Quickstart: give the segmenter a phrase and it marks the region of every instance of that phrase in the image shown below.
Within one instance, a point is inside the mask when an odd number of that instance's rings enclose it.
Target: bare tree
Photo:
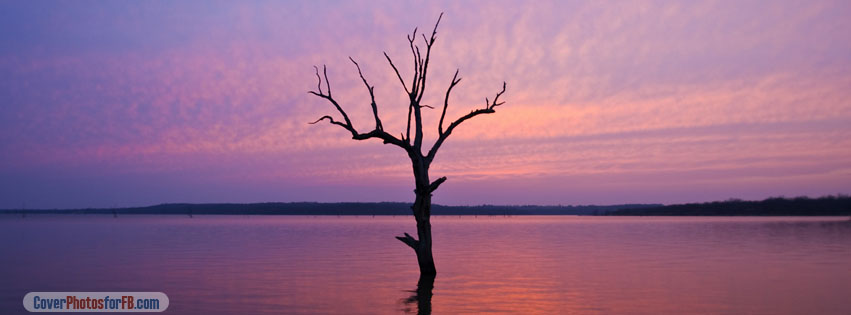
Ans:
[[[350,132],[354,140],[380,139],[385,144],[392,144],[405,150],[411,160],[415,183],[415,199],[412,210],[417,226],[417,239],[406,233],[396,238],[408,245],[416,252],[421,275],[432,275],[436,274],[432,251],[432,242],[430,218],[431,200],[432,193],[448,178],[442,177],[430,182],[428,170],[442,144],[461,123],[478,115],[494,113],[496,107],[505,103],[498,101],[507,88],[504,81],[502,90],[496,94],[492,101],[487,98],[483,108],[476,109],[452,122],[444,129],[444,120],[452,90],[461,80],[456,71],[446,91],[439,123],[437,127],[438,138],[429,150],[424,155],[422,145],[423,140],[422,109],[433,107],[421,103],[425,91],[430,56],[436,37],[437,28],[442,17],[442,12],[435,25],[430,37],[421,34],[425,47],[424,56],[417,42],[417,28],[407,37],[414,63],[413,67],[414,75],[410,82],[405,81],[394,63],[385,51],[384,55],[398,78],[409,99],[408,110],[407,129],[398,138],[384,130],[378,111],[374,91],[375,86],[370,85],[364,76],[358,63],[350,57],[370,95],[375,126],[373,130],[363,133],[357,131],[345,111],[332,95],[326,67],[323,65],[321,77],[318,67],[314,67],[318,81],[317,90],[308,92],[332,103],[343,120],[336,120],[330,115],[323,116],[310,124],[326,120],[331,124],[339,126]],[[414,134],[412,139],[411,134],[412,128]],[[325,87],[323,91],[323,76]]]

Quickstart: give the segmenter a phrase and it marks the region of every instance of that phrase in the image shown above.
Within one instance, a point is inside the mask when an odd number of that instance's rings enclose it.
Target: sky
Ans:
[[[464,80],[453,90],[447,117],[453,119],[481,106],[507,82],[504,104],[493,114],[478,117],[461,125],[443,145],[430,170],[431,177],[448,176],[432,201],[452,205],[501,204],[576,204],[669,203],[851,193],[851,1],[780,1],[414,1],[2,1],[0,10],[0,208],[72,208],[140,206],[171,202],[413,201],[413,175],[405,151],[377,140],[355,142],[344,129],[327,124],[307,124],[324,115],[337,115],[332,105],[306,92],[317,87],[313,65],[327,65],[332,90],[359,130],[368,131],[373,123],[368,94],[348,56],[358,61],[374,89],[385,129],[399,135],[405,128],[407,107],[404,92],[382,53],[392,56],[406,79],[413,74],[406,34],[430,29],[444,11],[433,52],[424,104],[440,105],[456,68]],[[434,142],[440,110],[423,109],[427,146]]]

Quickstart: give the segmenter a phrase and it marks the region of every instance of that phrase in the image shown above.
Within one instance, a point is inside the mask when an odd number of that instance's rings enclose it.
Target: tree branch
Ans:
[[[409,42],[415,62],[415,75],[410,96],[410,102],[413,107],[413,114],[415,122],[415,133],[413,147],[416,151],[421,151],[423,137],[422,126],[422,116],[420,104],[425,93],[428,65],[430,61],[430,53],[436,37],[436,32],[443,14],[441,13],[434,27],[430,39],[426,41],[426,51],[424,59],[418,46],[413,44],[416,39],[416,28],[412,35],[408,37]]]
[[[327,78],[327,69],[323,65],[323,70],[326,86],[326,91],[321,91],[322,79],[318,71],[318,67],[314,67],[316,71],[316,75],[319,81],[317,91],[309,91],[309,93],[319,97],[325,99],[334,105],[337,110],[343,117],[345,122],[335,121],[331,115],[326,115],[308,124],[315,124],[323,120],[328,120],[331,124],[340,126],[348,131],[352,134],[352,138],[356,140],[365,140],[375,138],[383,140],[383,143],[396,145],[410,152],[411,147],[408,143],[398,139],[386,132],[382,129],[379,117],[377,113],[377,105],[375,104],[373,91],[374,87],[369,86],[356,62],[352,59],[355,64],[364,83],[367,87],[370,93],[372,100],[372,106],[374,115],[376,122],[376,128],[370,132],[364,133],[359,133],[354,127],[346,113],[335,99],[330,95],[330,85]]]
[[[312,122],[309,122],[309,124],[315,124],[325,119],[328,119],[331,124],[339,125],[340,126],[350,131],[349,128],[349,126],[344,124],[340,122],[335,121],[331,116],[325,115],[327,116],[323,116],[317,120]]]
[[[374,86],[370,86],[367,81],[364,77],[358,63],[350,56],[349,59],[353,62],[357,69],[360,77],[367,88],[369,92],[371,100],[371,106],[373,111],[375,123],[375,130],[384,130],[380,119],[378,113],[377,105],[375,100],[374,91]]]
[[[352,137],[356,140],[365,140],[373,138],[377,138],[383,140],[383,144],[393,144],[399,146],[407,151],[412,148],[406,143],[398,139],[386,132],[382,130],[374,130],[367,133],[358,134]]]
[[[397,68],[390,58],[387,54],[388,53],[384,52],[384,55],[396,74],[403,87],[406,92],[406,94],[410,95],[410,91],[408,89],[406,84],[400,74]]]
[[[318,69],[315,65],[314,67],[316,71],[316,75],[319,81],[318,85],[319,89],[319,92],[313,91],[308,92],[312,94],[324,98],[333,104],[338,111],[343,117],[347,126],[352,126],[351,122],[348,116],[338,103],[333,98],[331,95],[330,86],[327,76],[327,69],[325,65],[323,65],[323,71],[325,78],[327,93],[322,93],[321,86],[322,80],[319,76]]]
[[[419,65],[420,61],[418,57],[418,53],[417,52],[418,48],[414,45],[414,41],[416,37],[417,28],[415,28],[412,34],[407,36],[409,44],[413,59],[414,73],[414,77],[413,75],[411,90],[409,94],[409,98],[413,100],[418,90],[418,83],[420,75],[419,69]]]
[[[416,250],[418,247],[419,241],[414,238],[407,233],[404,233],[404,236],[396,236],[395,238],[399,240]]]
[[[445,177],[441,177],[436,180],[429,185],[429,193],[430,193],[436,190],[441,184],[447,180],[448,179],[444,176]]]
[[[498,102],[499,97],[503,95],[506,90],[506,82],[504,82],[503,85],[502,90],[498,93],[496,95],[494,99],[489,108],[492,109],[505,103],[506,102]]]
[[[421,66],[422,68],[420,78],[421,83],[419,84],[420,90],[418,94],[416,102],[419,103],[423,97],[426,85],[426,80],[427,70],[430,59],[430,52],[433,45],[436,39],[436,32],[443,15],[442,11],[437,21],[434,26],[433,31],[429,40],[426,40],[424,33],[423,38],[426,44],[426,48],[427,48],[425,60],[420,59],[422,63]]]
[[[415,45],[417,27],[416,27],[411,35],[407,36],[414,63],[414,76],[412,80],[412,87],[409,95],[409,112],[412,111],[414,119],[414,136],[413,147],[419,151],[422,143],[422,122],[421,109],[418,102],[422,93],[420,87],[424,73],[423,72],[423,60],[418,45]],[[410,127],[410,114],[408,124]]]
[[[438,129],[439,133],[437,134],[442,135],[443,133],[443,123],[448,105],[448,101],[451,91],[461,80],[458,76],[460,69],[456,69],[455,75],[454,75],[450,85],[446,92],[443,109],[439,123]]]
[[[426,162],[431,163],[440,147],[456,127],[465,121],[481,114],[489,114],[495,112],[494,108],[505,103],[503,102],[498,102],[500,96],[502,96],[506,90],[506,83],[504,82],[501,91],[497,93],[493,101],[486,103],[485,108],[475,110],[459,118],[450,124],[444,133],[441,133],[429,152],[426,157]]]
[[[323,66],[323,73],[325,80],[327,92],[327,94],[330,98],[331,95],[330,82],[328,79],[327,72],[327,68],[324,64]]]
[[[320,76],[318,71],[318,67],[314,65],[315,73],[317,77],[318,81],[317,88],[319,94],[323,94],[321,87],[322,80]],[[324,65],[323,66],[324,68]]]

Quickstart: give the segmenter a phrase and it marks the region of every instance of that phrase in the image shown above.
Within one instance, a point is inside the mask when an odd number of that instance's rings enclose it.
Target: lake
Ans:
[[[431,310],[434,314],[481,313],[669,314],[851,314],[851,222],[848,217],[597,217],[589,216],[433,217],[434,254],[438,272],[431,291],[426,284],[418,290],[418,272],[414,252],[393,237],[406,232],[416,235],[413,217],[255,216],[166,216],[32,215],[25,217],[0,215],[0,314],[23,314],[22,298],[29,291],[163,291],[170,299],[169,314],[278,314],[303,313],[390,314]]]

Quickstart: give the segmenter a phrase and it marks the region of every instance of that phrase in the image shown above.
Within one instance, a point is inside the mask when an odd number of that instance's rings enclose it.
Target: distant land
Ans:
[[[0,210],[3,214],[111,214],[118,215],[141,214],[206,215],[401,215],[411,215],[411,204],[399,202],[352,202],[330,203],[308,202],[272,202],[268,203],[256,203],[238,204],[234,203],[198,204],[179,203],[158,205],[143,207],[115,208],[59,209],[12,209]],[[575,206],[503,205],[450,206],[432,204],[432,215],[598,215],[618,210],[662,206],[661,204],[632,204],[601,206],[592,205],[582,206]]]
[[[816,198],[801,197],[791,198],[774,197],[759,201],[746,201],[734,199],[723,201],[669,205],[655,204],[587,205],[552,205],[548,206],[534,205],[498,205],[452,206],[433,204],[432,215],[605,215],[628,216],[838,216],[851,215],[851,196],[839,195]],[[401,216],[410,215],[411,203],[393,202],[352,202],[330,203],[307,202],[238,203],[195,204],[181,203],[164,204],[142,207],[66,209],[10,209],[0,210],[0,214],[15,215],[60,214],[100,214],[123,215],[142,214],[191,215],[397,215]]]
[[[734,199],[729,200],[704,203],[695,203],[635,208],[625,208],[607,212],[606,215],[636,216],[838,216],[851,215],[851,196],[843,195],[827,196],[813,199],[808,197],[784,198],[779,197],[771,198],[760,201],[746,201]]]

